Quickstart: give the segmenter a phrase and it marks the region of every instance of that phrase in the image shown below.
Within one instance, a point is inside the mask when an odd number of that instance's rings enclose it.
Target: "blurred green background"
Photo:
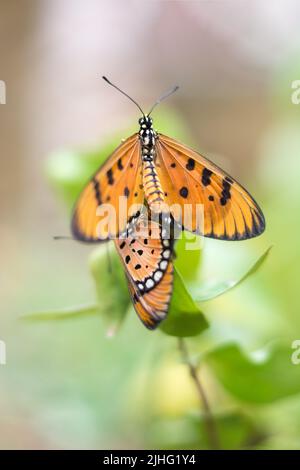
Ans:
[[[180,245],[178,261],[184,283],[199,307],[210,327],[186,341],[211,405],[222,448],[300,448],[300,365],[292,364],[292,342],[300,338],[299,285],[300,136],[299,129],[300,105],[292,104],[292,82],[300,79],[299,2],[221,1],[212,2],[164,1],[32,1],[0,3],[0,29],[2,52],[0,76],[7,86],[7,104],[0,105],[1,195],[1,296],[0,339],[7,344],[7,365],[0,365],[0,448],[68,448],[210,448],[194,385],[181,359],[176,338],[161,331],[148,332],[139,321],[127,300],[122,275],[115,284],[108,271],[105,251],[70,241],[53,241],[53,235],[69,235],[70,206],[79,188],[112,147],[137,127],[138,116],[132,104],[99,79],[105,73],[148,109],[160,93],[177,82],[181,90],[154,113],[156,128],[197,148],[235,177],[253,194],[265,213],[268,228],[260,238],[242,242],[204,241],[203,252],[195,254],[195,269],[190,277],[185,269],[193,262]],[[97,303],[97,314],[94,309],[68,319],[27,322],[19,318],[26,313],[76,308]],[[257,271],[225,295],[206,302],[202,297],[243,276],[271,244],[272,250]]]

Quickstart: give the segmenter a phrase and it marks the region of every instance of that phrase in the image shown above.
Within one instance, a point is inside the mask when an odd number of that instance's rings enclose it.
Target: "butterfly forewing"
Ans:
[[[157,172],[165,192],[165,201],[171,208],[174,217],[178,222],[178,216],[182,217],[182,223],[185,229],[209,237],[227,240],[240,240],[254,237],[262,233],[265,227],[264,217],[258,205],[246,190],[222,170],[204,157],[173,139],[159,133],[156,145],[157,155]],[[199,218],[196,209],[197,204],[203,206],[203,222],[201,231],[198,224]],[[181,207],[181,212],[177,214],[176,209],[172,210],[174,204]]]
[[[148,328],[153,329],[166,317],[172,292],[173,282],[173,266],[172,262],[173,246],[173,241],[170,239],[163,239],[161,227],[157,222],[148,220],[148,218],[141,216],[135,226],[134,232],[127,238],[115,240],[115,244],[124,266],[128,282],[129,289],[133,302],[134,307],[141,320]]]
[[[72,231],[74,236],[80,240],[90,242],[104,241],[110,238],[115,238],[125,230],[128,220],[139,210],[139,206],[143,204],[144,196],[142,185],[142,181],[140,151],[140,142],[137,134],[134,134],[122,143],[96,173],[82,192],[76,204],[72,221]]]

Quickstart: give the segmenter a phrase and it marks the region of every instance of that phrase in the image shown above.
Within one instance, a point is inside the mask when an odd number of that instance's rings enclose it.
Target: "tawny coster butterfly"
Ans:
[[[136,220],[130,235],[125,238],[120,238],[115,240],[115,245],[120,256],[125,271],[131,298],[135,309],[139,317],[145,326],[150,329],[155,329],[162,320],[166,317],[168,310],[173,288],[173,261],[172,263],[174,241],[172,237],[164,239],[162,226],[158,221],[152,220],[147,216],[143,214]]]
[[[175,87],[156,102],[148,114],[144,114],[139,104],[107,79],[102,77],[110,84],[134,102],[142,113],[139,123],[140,127],[139,132],[126,139],[112,154],[94,175],[81,194],[75,208],[72,221],[72,231],[75,238],[87,242],[97,242],[119,237],[125,231],[129,224],[137,218],[136,214],[140,212],[139,207],[146,201],[150,210],[161,213],[166,205],[170,207],[170,211],[176,222],[182,224],[182,214],[187,206],[194,208],[198,204],[202,204],[204,220],[200,231],[194,211],[187,221],[184,217],[184,229],[208,237],[225,240],[243,240],[260,235],[265,230],[265,221],[262,211],[248,192],[230,176],[208,159],[181,143],[154,130],[150,115],[157,104],[179,88]],[[97,210],[106,204],[110,204],[116,211],[115,223],[105,226],[98,224],[102,217]],[[120,214],[121,210],[119,203],[121,196],[126,199],[128,209],[126,213]],[[178,212],[178,207],[183,210]]]

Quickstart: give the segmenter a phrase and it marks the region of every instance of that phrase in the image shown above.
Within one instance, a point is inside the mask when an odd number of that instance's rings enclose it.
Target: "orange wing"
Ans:
[[[165,319],[167,315],[173,287],[173,264],[169,263],[167,270],[161,282],[153,290],[142,295],[140,293],[130,279],[128,281],[129,289],[135,310],[143,323],[148,329],[155,329],[163,319]]]
[[[128,238],[115,240],[115,244],[124,266],[130,292],[134,307],[139,317],[145,326],[150,329],[155,329],[160,322],[166,317],[172,293],[173,285],[173,265],[172,261],[173,249],[173,241],[168,239],[162,239],[162,231],[160,226],[156,221],[149,222],[146,217],[141,216],[135,226],[134,231]]]
[[[126,229],[126,226],[131,217],[137,213],[144,200],[144,196],[142,184],[142,171],[140,155],[140,143],[138,134],[134,134],[122,143],[96,173],[81,193],[74,210],[71,229],[74,237],[82,241],[91,242],[107,241],[110,238],[115,238]]]
[[[209,237],[226,240],[241,240],[251,238],[259,235],[265,230],[265,221],[262,211],[248,192],[232,178],[210,161],[186,146],[169,137],[159,134],[157,141],[157,160],[156,165],[161,184],[165,192],[165,200],[168,205],[178,204],[187,217],[183,221],[184,229]],[[197,224],[195,208],[196,204],[202,204],[204,218],[201,230]],[[171,211],[174,217],[178,221],[180,213],[175,209]],[[188,203],[191,207],[185,206]]]

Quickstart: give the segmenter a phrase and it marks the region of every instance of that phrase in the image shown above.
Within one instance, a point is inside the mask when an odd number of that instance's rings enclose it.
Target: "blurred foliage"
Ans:
[[[168,315],[165,321],[161,324],[160,328],[166,333],[172,336],[181,337],[185,337],[198,335],[208,327],[208,323],[203,315],[188,292],[178,271],[174,267],[174,281],[173,292]]]
[[[203,284],[200,289],[199,287],[194,289],[196,298],[198,302],[203,302],[214,299],[226,293],[230,290],[238,286],[249,277],[257,272],[257,271],[264,262],[269,254],[272,247],[269,247],[257,260],[249,270],[241,277],[239,279],[223,281],[216,283],[211,282],[207,285]]]
[[[295,246],[300,221],[294,214],[299,212],[300,202],[296,173],[300,168],[299,158],[300,144],[298,128],[291,121],[272,130],[261,151],[264,155],[261,171],[263,178],[272,166],[272,172],[264,187],[270,194],[265,210],[267,222],[271,229],[271,241],[278,245],[262,271],[254,276],[271,251],[260,238],[257,244],[260,256],[253,249],[253,241],[241,245],[211,241],[204,250],[186,251],[187,235],[177,242],[176,249],[174,291],[168,316],[159,329],[169,336],[194,337],[189,341],[194,361],[199,364],[199,373],[212,406],[221,448],[270,448],[278,446],[276,434],[291,433],[287,447],[298,441],[295,437],[300,430],[291,416],[287,417],[284,406],[277,406],[282,400],[300,393],[300,379],[297,367],[291,364],[290,338],[294,338],[294,329],[299,323],[295,290],[300,252]],[[118,432],[135,436],[133,447],[138,443],[144,448],[156,447],[193,449],[210,447],[205,430],[203,411],[198,411],[198,398],[185,366],[176,362],[169,338],[158,333],[140,331],[141,338],[151,335],[159,335],[148,359],[143,361],[129,381],[121,378],[118,383],[125,391],[126,400],[121,402],[123,407],[118,423],[123,423]],[[83,321],[88,316],[98,316],[104,319],[107,336],[112,336],[118,331],[116,341],[128,341],[128,356],[121,361],[125,369],[131,364],[129,356],[137,352],[132,345],[133,340],[142,348],[143,339],[130,338],[131,323],[138,320],[134,317],[121,264],[112,245],[108,248],[101,246],[91,253],[89,265],[95,283],[97,299],[94,305],[37,314],[36,319],[79,318]],[[47,167],[47,175],[54,189],[70,209],[86,181],[117,145],[121,136],[115,136],[95,152],[62,151],[51,155]],[[164,132],[192,145],[191,138],[177,114],[161,111],[155,125]],[[211,265],[217,264],[228,267],[230,281],[225,268],[223,280],[203,280],[206,253],[209,253]],[[290,163],[296,184],[290,185],[283,177],[285,168]],[[248,263],[253,265],[242,275],[233,275],[240,267]],[[290,243],[281,244],[282,228],[282,214],[284,214],[284,232]],[[106,410],[108,420],[112,418],[113,403],[108,399]],[[300,416],[300,403],[298,398],[294,409],[294,420]],[[276,314],[281,306],[285,311],[290,323]],[[293,156],[291,151],[282,159],[287,143],[296,150]],[[279,412],[281,426],[274,427],[273,419]],[[276,344],[261,348],[275,338],[281,339]],[[232,295],[222,295],[239,285]],[[109,376],[102,378],[103,382],[109,380]],[[290,212],[285,210],[288,201]],[[278,192],[278,187],[285,189]],[[114,367],[112,360],[108,363]]]
[[[240,400],[258,404],[269,403],[274,401],[300,392],[300,388],[299,371],[291,361],[291,348],[283,344],[278,344],[274,346],[257,351],[251,356],[247,356],[237,344],[226,344],[210,352],[205,359],[225,388],[234,396]]]
[[[108,247],[103,246],[91,253],[89,262],[90,270],[94,280],[95,284],[98,302],[99,310],[105,320],[107,327],[107,336],[113,336],[121,324],[131,304],[131,302],[126,284],[125,276],[124,276],[120,261],[114,252]]]
[[[192,415],[187,417],[159,421],[154,425],[149,422],[149,439],[152,439],[154,448],[175,449],[181,449],[190,450],[199,448],[202,449],[211,449],[210,443],[207,439],[203,416]],[[220,448],[225,450],[251,447],[263,440],[264,436],[249,417],[241,412],[235,411],[214,415],[218,435]]]
[[[176,243],[176,255],[174,264],[184,278],[186,282],[191,283],[194,281],[196,282],[198,277],[198,272],[201,267],[201,258],[202,252],[201,248],[197,249],[196,248],[192,250],[186,249],[187,244],[192,243],[199,241],[199,237],[196,236],[187,232],[182,232],[181,237]]]

